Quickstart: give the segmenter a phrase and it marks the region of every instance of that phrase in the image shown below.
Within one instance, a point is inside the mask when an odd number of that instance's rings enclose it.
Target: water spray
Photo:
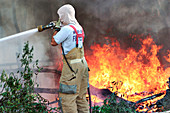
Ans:
[[[7,40],[11,39],[25,35],[27,35],[31,33],[34,33],[38,32],[37,28],[36,28],[34,29],[33,29],[19,33],[5,37],[0,39],[0,42],[7,41]]]
[[[56,21],[53,21],[51,22],[47,25],[40,25],[37,27],[39,32],[42,32],[43,30],[50,29],[50,28],[56,30],[56,31],[60,31],[60,20]]]

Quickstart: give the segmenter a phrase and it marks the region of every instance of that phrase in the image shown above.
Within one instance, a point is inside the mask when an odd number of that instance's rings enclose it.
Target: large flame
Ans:
[[[89,66],[91,70],[89,73],[90,73],[90,81],[89,79],[90,84],[96,87],[101,88],[106,88],[113,92],[117,92],[119,96],[120,95],[124,95],[123,98],[134,102],[147,96],[150,94],[154,94],[159,93],[166,90],[168,88],[166,82],[167,81],[169,76],[170,76],[170,68],[164,69],[163,68],[157,56],[157,54],[162,47],[163,46],[157,46],[153,40],[150,35],[144,39],[140,39],[141,43],[141,48],[137,51],[132,48],[128,48],[125,50],[120,48],[120,44],[116,40],[112,40],[112,43],[107,43],[102,46],[99,44],[95,44],[91,46],[92,54],[86,56]],[[170,55],[166,57],[167,61],[170,61]],[[105,37],[107,41],[110,40],[108,37]],[[137,37],[135,36],[130,36],[135,39]],[[142,93],[142,96],[137,94]]]

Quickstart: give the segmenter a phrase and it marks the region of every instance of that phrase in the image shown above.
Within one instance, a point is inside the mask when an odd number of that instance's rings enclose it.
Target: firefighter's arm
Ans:
[[[57,31],[55,31],[52,36],[51,40],[51,44],[52,46],[56,46],[59,45],[55,42],[54,37],[57,33]]]

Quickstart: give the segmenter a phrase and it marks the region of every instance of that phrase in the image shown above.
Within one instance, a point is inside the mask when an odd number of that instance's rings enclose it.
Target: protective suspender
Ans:
[[[84,41],[84,32],[82,28],[82,34],[78,34],[76,28],[72,25],[68,25],[73,28],[76,34],[76,47],[78,47],[78,37],[82,37]],[[74,71],[68,62],[66,57],[64,53],[64,49],[62,45],[61,46],[63,53],[64,58],[71,71],[75,73],[76,75],[77,71],[79,70],[76,70],[76,72]],[[73,79],[76,77],[72,78]]]
[[[73,28],[76,34],[76,47],[78,47],[78,38],[81,37],[83,38],[82,42],[83,40],[84,42],[84,31],[82,27],[82,34],[78,34],[78,33],[76,29],[73,25],[68,25]]]
[[[68,62],[66,57],[64,53],[64,48],[62,46],[61,44],[61,46],[63,53],[64,58],[71,71],[75,73],[76,75],[77,71],[79,70],[76,70],[76,72],[74,71]]]

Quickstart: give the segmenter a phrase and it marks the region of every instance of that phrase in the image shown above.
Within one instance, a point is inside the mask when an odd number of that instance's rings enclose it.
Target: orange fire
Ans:
[[[93,44],[95,45],[91,46],[91,50],[93,51],[91,55],[86,55],[87,60],[90,68],[90,76],[89,80],[90,84],[96,87],[101,89],[103,88],[108,89],[113,92],[117,92],[117,94],[127,100],[135,102],[152,94],[156,94],[164,91],[168,88],[166,82],[170,76],[170,68],[164,69],[163,68],[157,56],[158,51],[164,46],[157,46],[153,40],[150,35],[144,39],[140,39],[141,43],[141,47],[137,52],[136,50],[132,48],[128,48],[125,50],[120,48],[120,46],[119,42],[115,40],[112,40],[113,38],[105,37],[107,41],[111,40],[111,43],[105,44],[102,46],[98,44]],[[166,59],[166,60],[170,62],[170,54],[164,58]],[[138,36],[134,35],[130,37],[134,39],[141,36],[140,35]],[[142,95],[138,95],[132,96],[136,93],[142,93]]]

